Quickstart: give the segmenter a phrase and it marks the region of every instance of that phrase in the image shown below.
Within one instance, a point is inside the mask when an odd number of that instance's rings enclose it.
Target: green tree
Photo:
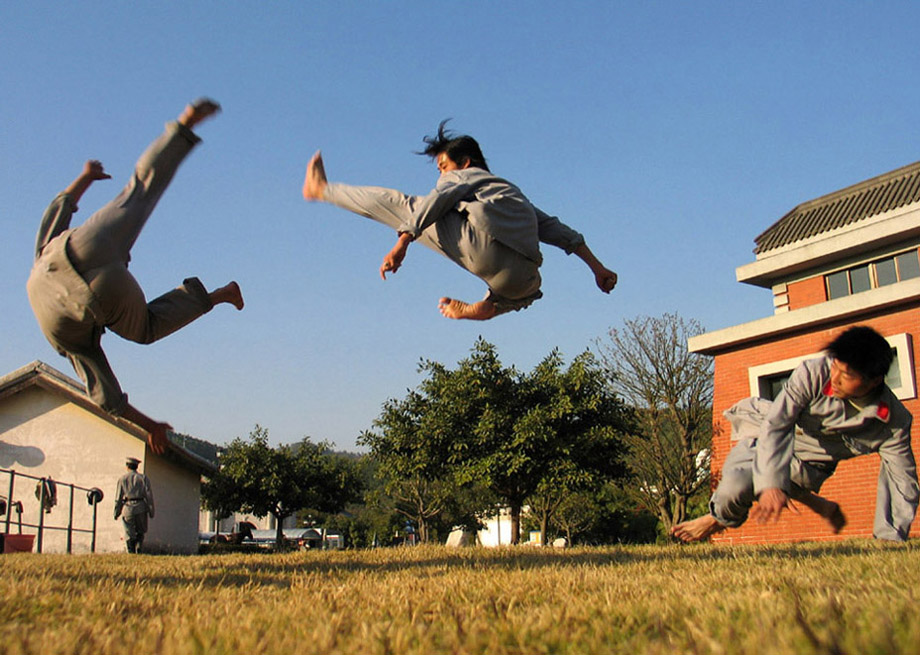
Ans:
[[[576,538],[592,528],[601,520],[602,510],[598,496],[599,489],[588,491],[581,491],[570,493],[564,496],[557,506],[553,516],[553,523],[564,535],[568,546],[574,545]],[[544,545],[548,542],[544,540]]]
[[[675,524],[685,520],[690,499],[709,484],[709,458],[712,436],[713,371],[711,358],[688,352],[687,340],[703,332],[699,322],[684,319],[673,313],[656,318],[644,317],[625,321],[622,329],[609,329],[609,341],[598,343],[603,364],[613,388],[636,412],[635,428],[626,437],[627,451],[625,462],[635,481],[629,490],[642,506],[657,514],[666,533]]]
[[[282,525],[285,518],[304,508],[311,508],[321,512],[336,512],[360,493],[361,485],[354,468],[348,461],[330,455],[327,444],[311,442],[308,437],[293,446],[283,445],[273,448],[268,443],[268,431],[257,425],[247,441],[237,437],[221,454],[219,472],[203,485],[202,494],[206,507],[250,512],[258,516],[272,515],[276,521],[276,543],[279,548],[283,545]]]
[[[526,501],[538,519],[542,543],[549,545],[548,531],[554,514],[565,500],[573,494],[598,488],[605,481],[621,477],[624,469],[620,461],[622,453],[622,428],[627,425],[629,415],[623,406],[610,392],[602,371],[591,353],[582,353],[565,369],[559,352],[554,350],[528,375],[524,377],[522,385],[530,397],[526,399],[527,411],[517,427],[518,432],[531,434],[537,441],[538,447],[531,457],[532,476],[537,485]]]
[[[521,509],[542,483],[576,487],[595,474],[609,473],[610,463],[616,461],[617,428],[622,421],[622,406],[609,394],[602,375],[589,352],[578,357],[566,371],[559,351],[554,351],[527,376],[501,364],[494,346],[479,338],[469,355],[452,370],[437,362],[423,361],[419,369],[428,375],[421,385],[401,401],[389,400],[375,426],[379,431],[362,434],[362,442],[370,447],[387,482],[385,491],[393,495],[418,524],[424,539],[431,521],[448,513],[470,523],[474,514],[483,514],[494,508],[495,499],[512,510],[512,543],[519,543]]]

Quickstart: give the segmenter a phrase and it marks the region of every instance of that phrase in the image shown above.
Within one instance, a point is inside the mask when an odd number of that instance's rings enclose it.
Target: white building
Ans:
[[[483,521],[483,527],[475,533],[466,532],[459,528],[454,529],[447,538],[447,546],[479,545],[489,547],[507,546],[511,545],[511,508],[501,508],[496,514]]]
[[[95,552],[120,552],[125,550],[122,522],[113,519],[116,482],[125,471],[126,456],[141,459],[139,470],[150,478],[155,500],[156,516],[151,520],[144,546],[146,552],[197,553],[201,476],[214,471],[212,463],[172,443],[163,456],[154,455],[146,443],[146,434],[135,424],[106,413],[87,397],[82,384],[38,360],[0,378],[0,498],[6,501],[7,512],[0,515],[0,532],[5,532],[9,516],[9,533],[17,534],[20,516],[14,503],[22,503],[21,523],[35,525],[43,520],[42,553],[68,552],[68,532],[65,528],[71,525],[70,550],[75,553],[90,551],[92,544],[93,508],[88,502],[86,489],[100,488],[105,498],[96,506]],[[57,503],[41,516],[35,492],[38,482],[33,478],[50,478],[56,482]],[[22,533],[36,534],[35,550],[38,546],[37,527],[22,527]]]

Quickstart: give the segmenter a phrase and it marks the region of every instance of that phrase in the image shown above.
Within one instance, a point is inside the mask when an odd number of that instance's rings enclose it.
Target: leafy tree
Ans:
[[[603,373],[590,353],[581,354],[564,371],[562,356],[555,350],[525,378],[525,384],[533,396],[529,399],[531,427],[538,426],[545,437],[540,455],[534,462],[538,479],[536,490],[528,497],[528,504],[538,517],[542,543],[549,545],[548,530],[553,516],[565,500],[575,494],[595,489],[605,481],[623,476],[623,467],[620,461],[622,451],[622,435],[620,431],[627,423],[628,414],[620,402],[610,394]]]
[[[566,494],[559,503],[553,516],[553,522],[564,535],[568,546],[574,545],[576,537],[591,529],[602,519],[602,508],[599,499],[599,490],[595,489],[591,491],[582,491]]]
[[[404,400],[390,399],[385,403],[382,414],[373,422],[379,432],[367,431],[360,436],[358,442],[369,447],[378,465],[378,473],[384,484],[381,491],[394,501],[394,510],[415,522],[421,543],[430,540],[429,522],[446,509],[456,488],[452,467],[455,460],[451,455],[453,447],[452,435],[438,424],[440,418],[434,398],[427,395],[424,383],[423,392],[411,391]],[[379,493],[369,498],[378,508],[383,501]]]
[[[636,410],[635,429],[626,437],[627,451],[625,462],[636,482],[629,490],[643,507],[657,514],[666,531],[686,518],[688,502],[700,490],[709,485],[709,457],[712,435],[712,414],[713,374],[711,358],[688,352],[687,340],[703,331],[698,321],[684,319],[673,313],[656,318],[643,317],[625,321],[622,329],[610,328],[607,342],[598,342],[602,362],[614,390]]]
[[[479,338],[468,357],[453,370],[433,361],[423,361],[419,369],[428,375],[419,388],[401,401],[390,400],[375,425],[379,431],[362,434],[362,441],[379,461],[388,493],[394,495],[405,514],[418,522],[420,534],[427,540],[429,523],[448,514],[463,517],[467,525],[493,507],[495,499],[512,510],[512,543],[519,543],[521,509],[543,482],[546,489],[552,484],[577,487],[595,475],[610,474],[610,462],[616,462],[617,428],[622,421],[622,408],[608,392],[604,379],[588,352],[577,358],[566,371],[559,351],[554,351],[527,376],[501,365],[495,347]]]
[[[306,438],[294,446],[283,445],[273,449],[268,443],[268,431],[257,425],[247,441],[237,437],[221,454],[219,472],[203,485],[202,494],[206,508],[249,512],[259,516],[273,515],[277,521],[276,544],[280,548],[283,543],[282,525],[285,518],[304,508],[311,508],[321,512],[339,511],[349,500],[356,498],[360,491],[360,482],[353,467],[344,459],[330,456],[326,443],[315,444]]]

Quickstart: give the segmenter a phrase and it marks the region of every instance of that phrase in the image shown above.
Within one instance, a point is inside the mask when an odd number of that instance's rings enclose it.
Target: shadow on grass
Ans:
[[[859,557],[885,550],[912,551],[911,544],[882,544],[869,540],[854,540],[845,542],[730,546],[703,544],[687,546],[619,546],[588,548],[558,549],[522,547],[456,549],[439,546],[405,547],[367,551],[308,552],[272,554],[230,554],[181,557],[140,556],[120,555],[100,557],[98,572],[91,566],[79,566],[74,575],[87,583],[100,582],[173,588],[270,587],[287,589],[303,584],[303,576],[325,576],[345,579],[357,574],[388,574],[411,571],[421,576],[434,576],[457,571],[527,571],[552,568],[590,568],[623,566],[636,563],[689,564],[728,560],[817,560],[828,557]],[[57,574],[67,576],[69,566]],[[170,572],[159,571],[162,563]]]

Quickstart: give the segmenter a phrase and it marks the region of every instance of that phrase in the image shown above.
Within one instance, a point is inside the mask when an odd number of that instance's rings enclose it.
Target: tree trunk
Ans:
[[[549,516],[549,512],[544,512],[541,517],[540,527],[541,537],[541,543],[543,547],[548,546],[547,539]]]
[[[428,527],[423,515],[420,514],[417,519],[418,527],[418,537],[420,543],[427,543],[429,538]]]
[[[511,504],[511,545],[518,545],[520,542],[520,530],[521,506],[519,503]]]
[[[670,530],[674,523],[671,509],[669,496],[666,494],[658,498],[657,508],[659,518],[663,525],[666,533],[670,533]]]
[[[280,553],[284,549],[283,524],[283,519],[287,517],[272,513],[276,520],[276,535],[275,550]]]
[[[688,497],[682,494],[676,497],[675,509],[673,519],[673,524],[677,524],[681,523],[686,519],[687,511]]]

